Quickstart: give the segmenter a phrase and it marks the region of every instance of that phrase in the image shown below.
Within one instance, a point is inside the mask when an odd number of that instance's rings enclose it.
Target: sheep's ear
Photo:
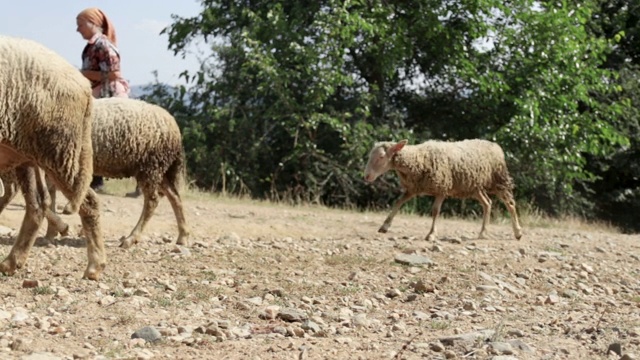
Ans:
[[[398,152],[407,144],[408,140],[406,139],[405,139],[395,144],[389,149],[389,153],[392,155]]]

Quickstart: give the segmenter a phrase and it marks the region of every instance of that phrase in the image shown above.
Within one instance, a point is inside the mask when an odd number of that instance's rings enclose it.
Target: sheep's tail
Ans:
[[[76,213],[83,202],[89,189],[93,173],[93,156],[92,129],[92,97],[89,95],[84,115],[84,124],[79,159],[77,166],[78,167],[76,175],[69,193],[64,195],[69,199],[69,204],[67,208],[70,213]]]

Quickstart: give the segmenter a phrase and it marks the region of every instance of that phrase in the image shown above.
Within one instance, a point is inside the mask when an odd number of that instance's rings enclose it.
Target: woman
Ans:
[[[82,65],[81,72],[91,83],[94,98],[115,97],[128,97],[130,90],[128,82],[121,76],[120,67],[120,55],[118,49],[115,28],[109,19],[100,9],[93,7],[82,11],[76,16],[77,30],[87,42],[82,54]],[[104,179],[100,176],[94,176],[91,185],[93,189],[99,192],[103,192]],[[137,187],[135,191],[126,195],[135,197],[141,194]]]
[[[94,97],[98,98],[115,96],[118,97],[128,97],[129,91],[129,85],[127,81],[121,77],[120,68],[120,57],[117,45],[115,28],[111,22],[101,10],[97,8],[88,8],[77,14],[77,30],[87,42],[82,54],[82,74],[91,81]]]

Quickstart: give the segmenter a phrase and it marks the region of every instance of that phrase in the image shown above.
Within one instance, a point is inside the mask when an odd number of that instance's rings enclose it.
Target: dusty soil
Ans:
[[[170,204],[163,198],[140,243],[127,251],[118,247],[120,237],[129,233],[139,217],[143,200],[103,194],[102,222],[108,257],[108,267],[99,283],[81,279],[87,261],[84,241],[78,237],[60,238],[54,246],[40,239],[30,254],[28,265],[12,276],[0,276],[0,358],[5,359],[500,359],[620,359],[637,359],[640,353],[640,235],[623,235],[574,223],[558,227],[532,226],[523,218],[524,236],[519,242],[513,238],[507,219],[492,219],[492,240],[475,240],[481,222],[445,219],[439,222],[439,241],[424,242],[431,218],[399,213],[388,234],[376,233],[387,213],[362,213],[314,207],[295,207],[194,194],[185,196],[185,208],[192,234],[190,247],[175,246],[177,230]],[[4,234],[0,236],[0,256],[7,256],[24,212],[20,195],[0,216]],[[405,264],[395,257],[410,254],[427,264]],[[77,215],[60,215],[77,229],[79,222]],[[131,335],[146,327],[152,328],[147,335]]]

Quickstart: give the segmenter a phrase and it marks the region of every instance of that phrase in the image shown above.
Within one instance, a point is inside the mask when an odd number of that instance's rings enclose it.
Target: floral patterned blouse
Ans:
[[[82,70],[102,71],[103,81],[97,81],[91,80],[91,88],[101,86],[100,97],[112,97],[116,91],[116,86],[119,81],[128,89],[128,85],[125,79],[117,79],[113,81],[108,81],[108,72],[120,71],[120,56],[118,50],[108,39],[104,34],[98,33],[89,40],[82,53]]]

